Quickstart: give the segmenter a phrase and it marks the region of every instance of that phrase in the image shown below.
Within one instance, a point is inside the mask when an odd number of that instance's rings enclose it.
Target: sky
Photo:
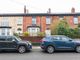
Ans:
[[[0,0],[0,13],[23,13],[24,11],[24,5],[26,5],[26,7],[29,11],[29,13],[47,13],[49,7],[50,9],[51,7],[51,12],[54,13],[70,13],[71,12],[71,8],[74,7],[76,11],[76,12],[80,12],[80,0]]]

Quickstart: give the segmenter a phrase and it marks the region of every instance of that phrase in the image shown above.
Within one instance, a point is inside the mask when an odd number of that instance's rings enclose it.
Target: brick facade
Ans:
[[[12,28],[12,31],[17,32],[18,28],[21,28],[22,33],[28,31],[28,27],[31,26],[32,28],[31,30],[35,30],[35,31],[37,30],[41,32],[45,32],[46,30],[51,30],[52,28],[51,27],[52,25],[54,25],[53,28],[55,27],[56,24],[58,24],[60,20],[60,19],[63,19],[67,21],[70,27],[70,28],[73,28],[73,29],[76,28],[80,22],[80,13],[75,13],[75,8],[73,8],[71,9],[71,13],[64,13],[64,14],[52,14],[52,13],[33,13],[31,14],[29,12],[26,12],[26,6],[24,7],[24,13],[23,14],[0,14],[0,23],[1,23],[2,19],[1,19],[2,17],[8,17],[10,22],[9,23]],[[20,17],[22,17],[22,20],[23,20],[21,25],[18,26],[18,24],[17,24],[17,20],[19,20]],[[74,24],[74,19],[75,17],[78,19],[78,24]],[[51,23],[48,23],[47,21],[48,19],[47,19],[49,16]],[[36,19],[36,23],[35,23],[35,19]],[[36,28],[33,28],[33,27],[36,27]],[[34,17],[34,19],[32,19]],[[34,25],[33,22],[34,22]],[[55,22],[58,22],[58,23]],[[37,28],[37,27],[39,27]],[[38,29],[38,28],[40,28]],[[33,20],[34,20],[34,21]],[[20,22],[20,21],[19,21]],[[77,22],[77,21],[76,21]],[[29,29],[30,29],[30,28]],[[34,31],[33,31],[34,32]],[[32,32],[31,32],[32,33]]]
[[[45,32],[45,31],[48,27],[49,29],[51,25],[47,25],[46,22],[46,16],[36,16],[36,25],[41,27],[41,32]],[[27,31],[27,27],[32,25],[32,16],[24,16],[23,19],[23,32]],[[78,26],[74,24],[73,19],[74,21],[74,16],[63,16],[62,18],[67,21],[71,29],[72,28],[76,28]],[[50,16],[51,20],[51,24],[55,23],[57,20],[60,20],[60,16]],[[80,22],[80,16],[77,16],[78,20],[79,24]]]

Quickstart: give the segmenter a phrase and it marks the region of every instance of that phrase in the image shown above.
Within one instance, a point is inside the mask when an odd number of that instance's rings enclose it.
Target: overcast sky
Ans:
[[[26,8],[29,9],[30,14],[31,13],[46,13],[49,7],[50,8],[51,8],[52,13],[65,13],[69,12],[67,13],[71,12],[71,8],[74,7],[76,10],[76,12],[80,12],[80,0],[0,0],[0,13],[23,13],[24,9],[23,11],[24,5],[26,5]]]

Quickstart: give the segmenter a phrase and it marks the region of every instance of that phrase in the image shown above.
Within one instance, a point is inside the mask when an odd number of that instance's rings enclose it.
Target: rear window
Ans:
[[[53,40],[61,40],[61,37],[57,36],[55,36],[54,35]]]

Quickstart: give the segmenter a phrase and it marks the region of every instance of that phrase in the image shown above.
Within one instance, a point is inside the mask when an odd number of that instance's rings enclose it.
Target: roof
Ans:
[[[73,13],[75,14],[69,13],[49,13],[51,14],[47,13],[30,13],[26,14],[22,13],[14,13],[10,14],[0,14],[0,16],[80,16],[80,13]]]

